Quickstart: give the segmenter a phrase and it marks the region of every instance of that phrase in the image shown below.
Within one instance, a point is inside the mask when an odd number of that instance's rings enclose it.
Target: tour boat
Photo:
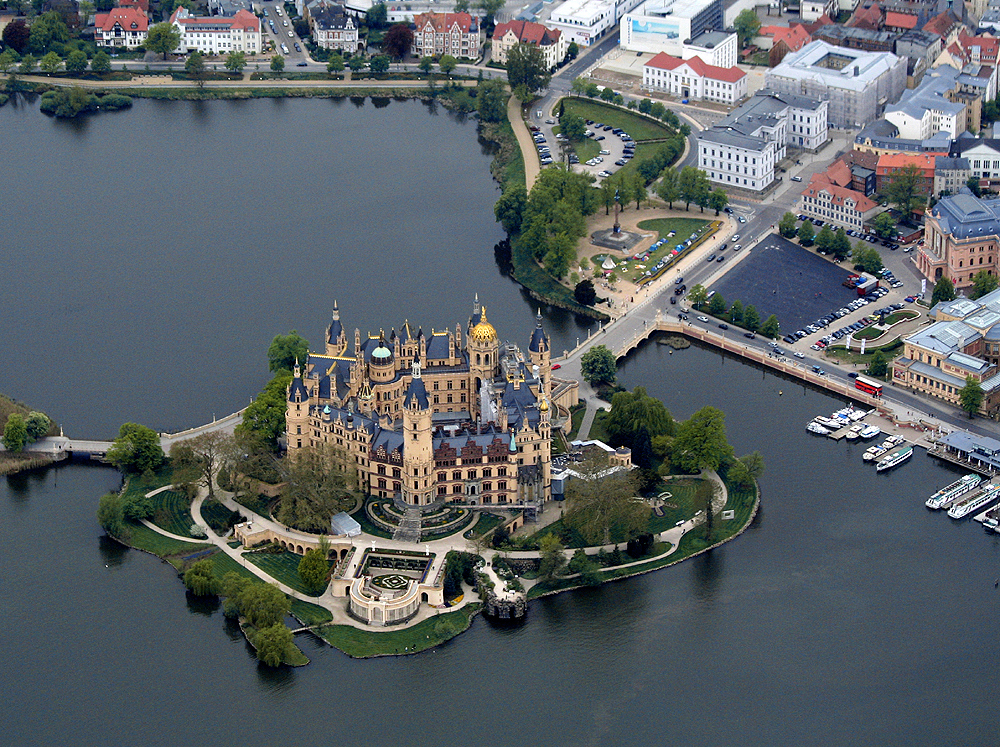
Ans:
[[[968,496],[954,503],[948,511],[948,516],[954,519],[959,519],[985,506],[1000,497],[1000,485],[988,484],[982,491],[974,495]]]
[[[979,475],[970,473],[933,494],[925,503],[928,508],[937,510],[946,507],[955,500],[971,491],[980,485],[983,478]]]
[[[814,422],[810,422],[807,426],[807,431],[819,435],[828,435],[831,431],[818,423]]]
[[[876,471],[881,472],[886,471],[908,460],[913,455],[913,447],[909,445],[897,447],[879,461],[876,465]]]
[[[876,437],[881,434],[881,430],[878,426],[872,425],[866,425],[860,432],[860,437],[863,439],[868,440]]]

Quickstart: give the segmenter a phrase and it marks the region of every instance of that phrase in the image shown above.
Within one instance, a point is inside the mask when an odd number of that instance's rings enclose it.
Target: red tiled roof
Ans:
[[[241,8],[233,17],[221,16],[213,16],[205,17],[189,15],[184,6],[178,6],[171,17],[170,22],[185,26],[197,26],[201,24],[214,26],[227,25],[232,29],[243,29],[260,30],[260,21],[254,14],[247,10]],[[184,15],[180,11],[185,11]]]
[[[111,32],[117,23],[123,30],[136,32],[141,31],[148,31],[148,16],[138,7],[120,7],[111,9],[108,13],[100,13],[95,15],[95,26],[103,31]]]
[[[949,48],[950,53],[956,45],[961,50],[958,54],[967,62],[971,56],[974,48],[978,47],[979,62],[996,63],[1000,47],[1000,39],[988,36],[973,36],[966,33],[964,29],[959,32],[957,43],[953,43]]]
[[[847,199],[854,200],[856,211],[864,213],[876,207],[876,203],[863,194],[845,187],[840,186],[829,181],[825,173],[818,173],[813,175],[809,185],[800,193],[805,196],[815,197],[823,190],[831,195],[831,202],[836,205],[843,205]]]
[[[790,27],[766,27],[774,30],[771,34],[766,34],[772,36],[775,44],[780,42],[784,42],[790,51],[797,51],[812,41],[810,34],[806,29],[804,25],[798,24]],[[760,34],[764,35],[764,29],[762,29]]]
[[[472,25],[473,21],[472,17],[467,13],[424,13],[416,15],[413,19],[418,31],[422,30],[429,24],[433,27],[435,31],[443,33],[450,30],[457,24],[463,33],[468,33]]]
[[[544,46],[556,43],[562,33],[556,29],[550,29],[543,25],[528,21],[514,20],[509,22],[497,25],[494,32],[493,39],[499,41],[509,32],[513,32],[519,42],[531,44],[538,46]]]
[[[737,67],[725,68],[709,65],[699,57],[695,56],[687,60],[667,55],[662,52],[654,56],[644,65],[661,69],[674,70],[683,65],[687,65],[694,73],[701,77],[733,83],[743,78],[747,74]]]
[[[876,170],[878,175],[882,176],[911,165],[920,169],[925,178],[933,177],[935,169],[935,157],[939,155],[946,156],[946,152],[939,153],[915,154],[907,154],[901,153],[880,155]]]
[[[923,30],[934,34],[942,38],[946,37],[957,21],[950,13],[946,11],[934,17],[923,26]]]
[[[846,25],[850,27],[862,28],[872,30],[880,30],[882,22],[882,13],[881,9],[876,3],[872,3],[870,6],[860,7],[856,10]]]
[[[916,27],[918,19],[915,15],[906,14],[893,11],[886,12],[885,23],[885,27],[911,29]]]
[[[830,165],[826,171],[827,180],[831,183],[840,186],[850,186],[853,180],[850,168],[847,164],[842,161],[838,161]]]
[[[810,23],[806,24],[799,22],[790,22],[789,26],[802,26],[809,35],[813,35],[820,27],[832,24],[834,23],[828,14],[824,13],[820,18]]]

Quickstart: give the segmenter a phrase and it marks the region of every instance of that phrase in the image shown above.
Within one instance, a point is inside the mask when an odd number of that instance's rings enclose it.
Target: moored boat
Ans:
[[[954,501],[979,486],[983,479],[980,475],[970,473],[957,480],[933,494],[925,503],[927,507],[935,510],[947,507]]]
[[[881,472],[886,471],[908,460],[913,455],[913,447],[909,445],[905,445],[894,449],[881,459],[876,465],[876,471]]]
[[[948,516],[954,519],[959,519],[985,506],[1000,497],[1000,485],[988,484],[983,490],[975,494],[963,498],[955,502],[948,511]]]
[[[828,435],[830,432],[830,430],[816,422],[810,422],[807,426],[807,431],[819,435]]]
[[[860,432],[860,437],[866,440],[874,438],[881,434],[881,430],[878,426],[872,425],[866,425]]]

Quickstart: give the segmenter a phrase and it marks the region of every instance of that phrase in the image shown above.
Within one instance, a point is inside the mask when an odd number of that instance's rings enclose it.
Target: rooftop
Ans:
[[[936,218],[943,232],[951,235],[957,239],[967,239],[985,236],[1000,236],[1000,198],[985,199],[974,197],[967,188],[963,188],[958,194],[942,198],[931,211],[931,215]]]
[[[899,62],[899,58],[888,52],[869,52],[836,46],[817,40],[786,56],[783,61],[767,74],[780,77],[801,80],[818,80],[830,87],[862,91],[872,84],[880,76],[890,71]]]

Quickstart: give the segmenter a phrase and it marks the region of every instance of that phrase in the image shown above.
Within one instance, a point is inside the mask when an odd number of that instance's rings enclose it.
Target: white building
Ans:
[[[581,46],[589,46],[611,29],[625,14],[640,4],[643,0],[568,0],[551,12],[549,22],[551,26],[561,31],[567,39],[566,43],[575,42]]]
[[[679,98],[715,101],[732,105],[746,96],[748,92],[748,76],[737,67],[722,68],[707,64],[696,56],[686,60],[660,53],[643,65],[643,89],[652,92],[664,92]]]
[[[663,51],[674,56],[682,56],[679,45],[691,42],[706,31],[724,31],[722,0],[649,0],[633,12],[623,14],[621,20],[619,44],[628,51],[638,51],[655,53]]]
[[[897,103],[886,108],[884,118],[898,128],[900,139],[924,140],[939,132],[946,132],[952,140],[966,130],[966,105],[959,101],[951,101],[946,97],[958,88],[959,71],[947,64],[928,70],[917,89],[907,89]]]
[[[345,14],[338,8],[323,8],[310,13],[309,20],[311,26],[313,38],[318,46],[325,49],[332,49],[352,52],[363,51],[363,45],[360,41],[359,30],[354,18]]]
[[[98,13],[95,17],[94,39],[97,46],[126,48],[133,49],[143,44],[147,38],[148,28],[148,17],[139,7],[117,7],[106,13]]]
[[[240,10],[233,16],[194,17],[184,6],[179,6],[170,18],[170,22],[180,34],[180,41],[174,53],[187,53],[196,49],[203,54],[214,55],[227,55],[232,52],[242,52],[246,54],[258,54],[261,50],[261,37],[260,20],[253,14],[245,10]]]
[[[802,0],[800,7],[801,20],[808,23],[818,20],[825,14],[832,19],[836,19],[839,12],[839,0]]]
[[[698,134],[698,167],[706,172],[710,180],[725,187],[736,187],[757,193],[766,189],[775,181],[774,171],[778,162],[785,157],[788,144],[815,151],[828,140],[827,119],[828,102],[796,95],[761,91],[718,123]]]

